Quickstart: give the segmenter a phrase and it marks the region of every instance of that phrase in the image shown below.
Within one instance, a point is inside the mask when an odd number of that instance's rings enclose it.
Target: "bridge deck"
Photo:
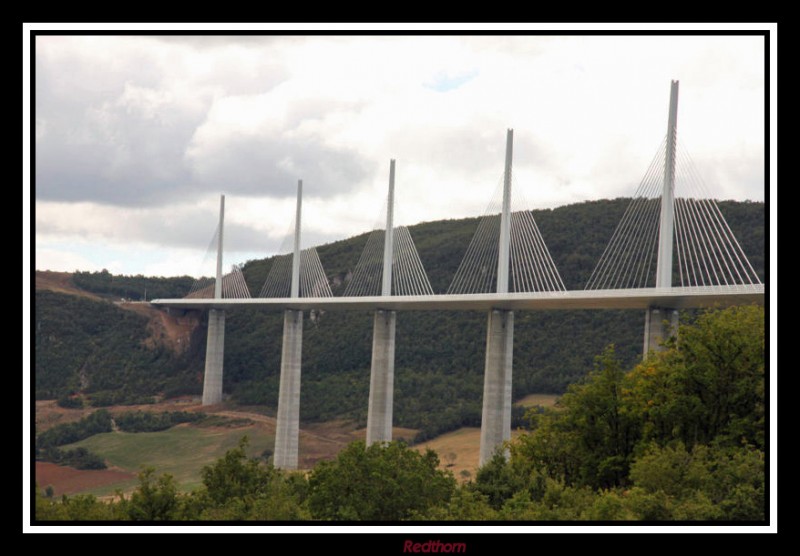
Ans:
[[[749,286],[717,286],[682,288],[678,287],[658,289],[654,288],[619,290],[581,290],[557,292],[458,295],[294,298],[202,299],[156,299],[151,301],[151,305],[191,309],[232,309],[238,307],[260,307],[277,310],[291,309],[298,310],[322,309],[327,311],[340,310],[373,310],[377,309],[405,311],[443,310],[466,311],[486,311],[491,309],[512,310],[617,309],[645,309],[649,307],[667,307],[677,309],[717,307],[747,304],[764,304],[764,285]]]

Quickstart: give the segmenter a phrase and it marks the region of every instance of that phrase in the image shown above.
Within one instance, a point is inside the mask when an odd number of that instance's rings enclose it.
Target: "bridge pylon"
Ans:
[[[207,345],[206,353],[202,402],[204,406],[217,404],[222,401],[224,347],[225,321],[225,310],[209,309],[208,320]],[[216,277],[214,287],[214,299],[221,299],[223,295],[223,278],[222,274],[223,262],[223,236],[225,196],[221,194],[220,201],[219,228],[218,237],[216,271]]]
[[[662,191],[659,224],[656,277],[656,288],[672,288],[672,262],[673,252],[675,177],[677,142],[677,120],[679,81],[673,80],[671,84]],[[678,321],[678,312],[672,308],[649,307],[646,313],[644,336],[643,357],[647,357],[649,352],[663,350],[662,343],[671,335],[677,333]]]
[[[493,309],[488,314],[486,351],[479,465],[486,464],[510,437],[510,429],[512,394],[514,311]],[[502,209],[500,223],[497,282],[496,291],[500,294],[507,294],[509,290],[509,270],[511,219],[511,196],[513,144],[513,129],[507,129]]]
[[[299,416],[302,357],[303,310],[286,309],[284,313],[284,322],[278,407],[274,454],[274,464],[277,468],[293,470],[298,468],[299,452]],[[294,299],[300,298],[300,272],[301,252],[300,245],[302,201],[302,180],[298,180],[297,198],[290,296]]]
[[[367,445],[383,442],[392,441],[393,395],[395,351],[396,311],[377,309],[374,315],[370,386],[366,439]],[[393,218],[395,175],[395,160],[391,159],[390,163],[388,196],[381,289],[381,296],[392,296],[392,274],[394,238]]]

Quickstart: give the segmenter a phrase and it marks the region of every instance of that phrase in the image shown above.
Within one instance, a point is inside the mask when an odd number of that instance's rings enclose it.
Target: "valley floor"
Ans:
[[[113,414],[139,410],[152,412],[175,411],[197,411],[228,418],[229,422],[220,426],[197,426],[193,424],[182,424],[162,432],[139,433],[112,432],[99,434],[63,448],[85,447],[104,458],[109,468],[102,470],[81,470],[45,462],[36,462],[35,475],[39,488],[52,487],[54,495],[87,493],[102,497],[114,495],[116,491],[131,492],[138,483],[137,474],[143,466],[155,467],[157,473],[171,473],[182,490],[189,491],[199,486],[201,468],[215,461],[236,445],[243,436],[249,437],[249,456],[258,457],[274,445],[275,418],[266,414],[263,407],[229,407],[225,405],[203,407],[197,398],[186,397],[155,404],[135,406],[118,406],[107,408]],[[348,421],[336,420],[327,422],[306,424],[300,431],[300,468],[309,469],[320,460],[333,459],[348,443],[365,439],[365,430]],[[461,428],[417,445],[418,450],[432,449],[439,454],[442,468],[451,471],[460,482],[474,478],[477,468],[480,440],[480,428]],[[54,400],[36,401],[36,426],[39,433],[58,424],[76,421],[91,413],[94,409],[67,409],[59,407]],[[524,406],[553,406],[556,395],[533,395],[517,402]],[[393,438],[411,441],[418,432],[413,429],[394,427]]]

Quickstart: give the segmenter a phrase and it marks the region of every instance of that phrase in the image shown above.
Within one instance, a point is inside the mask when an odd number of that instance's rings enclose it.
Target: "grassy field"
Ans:
[[[458,481],[474,479],[477,471],[480,452],[480,429],[466,427],[442,435],[416,446],[418,450],[423,451],[429,448],[437,452],[441,461],[440,468],[452,471]],[[553,407],[559,396],[550,394],[531,394],[518,401],[514,404],[526,407],[540,406],[545,407]],[[517,435],[518,431],[512,430],[512,438]]]
[[[440,468],[451,471],[459,482],[463,482],[474,479],[477,471],[480,454],[480,440],[481,432],[479,428],[466,427],[444,434],[414,447],[422,452],[429,448],[438,453],[440,460]],[[512,438],[519,434],[519,431],[511,430]],[[469,474],[462,474],[465,470]]]
[[[81,446],[103,456],[111,466],[138,473],[142,465],[155,467],[157,474],[168,473],[173,475],[181,490],[188,491],[196,489],[201,483],[200,472],[202,467],[224,455],[226,451],[236,446],[241,438],[247,434],[249,441],[248,456],[259,456],[266,447],[273,447],[275,434],[257,423],[249,426],[234,428],[199,428],[186,425],[180,425],[164,431],[148,433],[134,433],[116,432],[99,434],[63,448],[68,449]],[[111,485],[102,486],[85,492],[100,496],[112,494],[117,488],[127,492],[138,484],[137,479]]]
[[[531,394],[519,400],[514,404],[524,407],[532,407],[538,405],[544,407],[553,407],[560,396],[561,395],[549,394]]]
[[[414,447],[422,452],[429,448],[438,453],[440,460],[440,468],[453,472],[457,480],[462,481],[474,478],[478,465],[480,450],[480,429],[465,427],[439,436],[426,442],[420,444]],[[469,473],[468,477],[460,474],[465,470]]]
[[[143,466],[154,466],[157,474],[168,473],[174,476],[181,491],[192,491],[201,485],[200,470],[224,455],[227,450],[235,447],[243,436],[247,435],[249,439],[248,456],[260,456],[264,449],[274,447],[275,418],[249,412],[219,410],[220,415],[229,418],[245,417],[254,421],[251,425],[236,427],[199,427],[192,425],[180,425],[164,431],[149,433],[134,433],[116,432],[99,434],[63,448],[85,447],[104,458],[112,469],[137,474]],[[443,435],[417,446],[418,450],[433,449],[439,454],[442,468],[451,471],[459,481],[474,479],[478,464],[480,448],[480,428],[463,428]],[[364,438],[366,431],[357,429],[353,423],[334,421],[310,425],[300,433],[300,468],[310,468],[321,459],[329,459],[350,442]],[[113,495],[117,488],[127,493],[136,487],[139,480],[132,478],[109,484],[103,484],[81,491],[99,496]],[[541,406],[550,407],[556,403],[557,395],[532,394],[516,402],[525,407]],[[37,406],[37,421],[46,421],[44,409],[70,413],[62,408]],[[412,438],[417,431],[395,428],[393,438]],[[83,478],[91,483],[91,475],[103,476],[102,472],[81,472],[88,475]]]

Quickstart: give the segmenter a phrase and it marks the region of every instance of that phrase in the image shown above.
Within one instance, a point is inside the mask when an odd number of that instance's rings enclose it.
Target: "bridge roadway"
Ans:
[[[760,284],[749,286],[719,286],[655,288],[604,290],[578,290],[559,292],[451,295],[296,298],[198,299],[153,299],[151,305],[190,309],[233,309],[237,307],[261,307],[277,310],[376,310],[413,311],[436,310],[453,311],[526,310],[615,309],[647,309],[651,307],[663,307],[675,309],[705,308],[749,304],[764,304],[765,285]]]

